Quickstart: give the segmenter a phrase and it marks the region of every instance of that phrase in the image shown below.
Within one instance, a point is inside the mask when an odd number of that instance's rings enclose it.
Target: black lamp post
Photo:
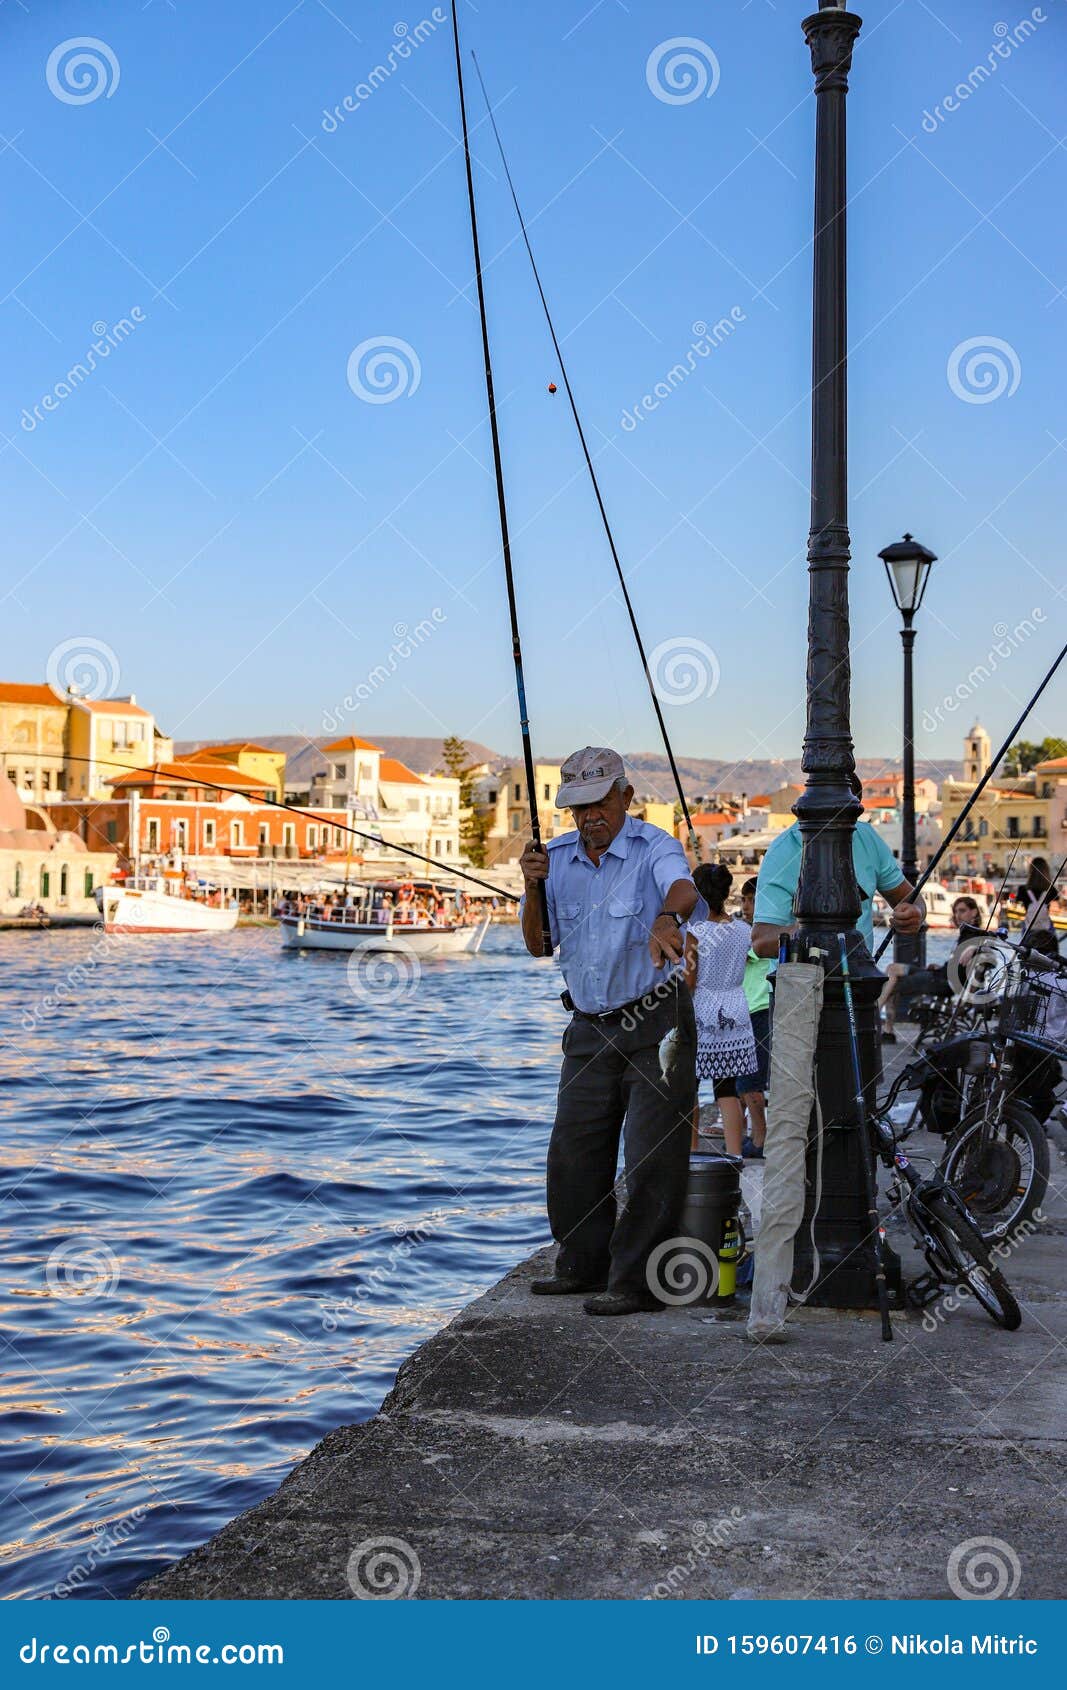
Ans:
[[[901,632],[904,658],[902,837],[900,865],[905,878],[914,885],[918,876],[914,778],[913,657],[915,634],[913,622],[922,601],[935,555],[906,533],[903,538],[880,552],[896,605],[903,619]],[[916,935],[895,934],[894,957],[898,963],[925,965],[926,955],[925,930]]]
[[[814,237],[811,525],[808,548],[809,586],[807,721],[802,763],[808,784],[794,807],[802,839],[802,859],[795,905],[798,956],[820,961],[827,975],[816,1059],[816,1084],[825,1133],[820,1180],[810,1152],[806,1212],[795,1242],[794,1285],[808,1288],[814,1273],[812,1238],[818,1253],[818,1275],[807,1301],[841,1307],[874,1306],[875,1294],[873,1253],[865,1194],[865,1147],[858,1127],[850,1065],[850,1036],[839,958],[843,934],[856,1004],[862,1079],[870,1102],[881,1066],[877,1001],[882,979],[855,924],[862,910],[853,862],[853,831],[863,806],[850,787],[855,765],[851,734],[848,581],[850,542],[847,517],[846,99],[853,46],[863,21],[842,7],[825,0],[802,24],[811,53],[816,96],[815,215]]]

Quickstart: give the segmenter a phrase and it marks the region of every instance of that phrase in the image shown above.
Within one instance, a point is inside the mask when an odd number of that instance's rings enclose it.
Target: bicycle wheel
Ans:
[[[965,1116],[948,1144],[940,1166],[946,1181],[959,1191],[986,1241],[997,1241],[1009,1235],[1041,1206],[1048,1189],[1050,1165],[1049,1143],[1044,1129],[1031,1112],[1016,1101],[1005,1104],[983,1144],[984,1105],[978,1105]]]
[[[1000,1270],[993,1267],[985,1241],[958,1210],[950,1197],[943,1193],[935,1193],[921,1198],[928,1228],[936,1243],[936,1271],[949,1282],[968,1288],[993,1320],[1005,1330],[1016,1330],[1021,1323],[1021,1310]]]

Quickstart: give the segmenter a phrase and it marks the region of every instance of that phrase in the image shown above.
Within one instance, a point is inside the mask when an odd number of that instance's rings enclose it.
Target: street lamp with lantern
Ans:
[[[913,650],[915,637],[914,618],[920,607],[936,556],[906,532],[903,538],[878,553],[884,564],[895,603],[903,621],[901,632],[904,660],[902,835],[900,865],[905,878],[914,885],[918,877],[915,800],[913,693]],[[894,959],[899,963],[925,965],[925,931],[915,935],[895,934]]]

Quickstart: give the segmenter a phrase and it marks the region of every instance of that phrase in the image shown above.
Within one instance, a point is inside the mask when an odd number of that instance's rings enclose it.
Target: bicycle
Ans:
[[[839,936],[839,954],[848,1024],[856,1110],[865,1141],[864,1168],[883,1340],[893,1340],[884,1255],[884,1230],[879,1219],[876,1172],[876,1159],[894,1174],[888,1195],[892,1207],[901,1209],[927,1264],[927,1273],[911,1283],[904,1295],[912,1307],[925,1307],[947,1288],[969,1291],[998,1325],[1012,1331],[1021,1325],[1021,1310],[1003,1274],[995,1267],[975,1216],[939,1168],[924,1177],[898,1145],[890,1113],[912,1070],[906,1068],[893,1083],[883,1104],[872,1112],[867,1105],[860,1064],[858,1030],[844,934]]]

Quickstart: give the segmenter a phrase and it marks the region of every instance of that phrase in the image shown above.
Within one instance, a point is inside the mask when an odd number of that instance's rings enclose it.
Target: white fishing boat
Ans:
[[[437,886],[429,882],[380,882],[352,888],[334,902],[313,899],[283,904],[277,914],[285,947],[343,951],[389,951],[421,956],[445,956],[478,953],[491,923],[491,912],[475,918],[457,907],[453,896],[450,907]]]
[[[168,934],[202,932],[215,933],[232,931],[237,923],[238,909],[235,901],[228,904],[208,900],[221,898],[221,893],[196,892],[188,885],[183,870],[172,868],[158,874],[133,876],[122,883],[97,887],[94,894],[107,933],[130,934]]]

